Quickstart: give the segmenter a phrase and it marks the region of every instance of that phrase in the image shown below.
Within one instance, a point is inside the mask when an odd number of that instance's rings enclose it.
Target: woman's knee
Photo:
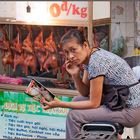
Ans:
[[[73,97],[72,101],[76,102],[77,101],[81,101],[88,100],[90,98],[88,97],[80,96],[77,96]]]
[[[67,120],[73,121],[77,122],[75,121],[79,120],[79,115],[78,110],[70,110],[67,115]]]

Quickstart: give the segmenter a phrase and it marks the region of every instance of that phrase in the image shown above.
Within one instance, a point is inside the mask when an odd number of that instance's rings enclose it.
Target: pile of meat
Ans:
[[[0,83],[7,84],[21,85],[22,85],[23,81],[22,78],[18,77],[16,78],[12,78],[8,76],[6,76],[0,75]]]

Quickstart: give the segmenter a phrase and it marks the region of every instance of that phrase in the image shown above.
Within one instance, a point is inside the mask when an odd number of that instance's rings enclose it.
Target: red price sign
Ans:
[[[87,18],[87,7],[80,7],[77,5],[71,2],[64,1],[66,2],[62,2],[62,4],[58,5],[60,4],[56,3],[51,4],[49,9],[51,16],[55,17],[59,17],[60,16],[62,12],[64,12],[66,16],[73,15],[73,16],[77,16],[77,15],[81,17],[82,18]]]

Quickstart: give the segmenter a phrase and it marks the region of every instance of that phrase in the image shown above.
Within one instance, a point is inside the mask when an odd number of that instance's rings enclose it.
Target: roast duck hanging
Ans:
[[[4,26],[0,26],[0,49],[2,53],[2,62],[4,69],[4,71],[6,71],[6,67],[7,65],[11,65],[13,68],[13,57],[12,52],[10,46],[10,42],[8,38],[8,34],[7,33],[5,28],[4,30]]]
[[[3,26],[0,26],[0,49],[2,53],[2,63],[4,67],[4,70],[6,70],[6,65],[11,65],[13,69],[14,73],[15,72],[19,69],[16,67],[20,66],[22,71],[25,75],[33,74],[34,75],[37,71],[44,72],[52,72],[53,75],[56,75],[59,69],[62,69],[63,72],[63,64],[61,64],[59,59],[63,59],[63,55],[60,56],[58,48],[55,42],[54,36],[54,32],[53,31],[44,31],[44,27],[40,26],[36,27],[35,26],[23,25],[13,25],[13,35],[11,41],[8,38],[8,36],[6,30]],[[47,36],[45,33],[47,32]],[[39,30],[36,29],[38,28]]]

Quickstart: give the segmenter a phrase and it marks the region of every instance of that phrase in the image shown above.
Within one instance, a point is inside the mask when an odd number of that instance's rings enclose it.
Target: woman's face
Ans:
[[[63,46],[64,53],[66,57],[66,59],[71,61],[73,63],[77,65],[80,64],[85,63],[88,55],[88,51],[87,47],[88,48],[87,44],[84,43],[82,46],[79,44],[78,44],[76,39],[73,39],[69,41]]]

